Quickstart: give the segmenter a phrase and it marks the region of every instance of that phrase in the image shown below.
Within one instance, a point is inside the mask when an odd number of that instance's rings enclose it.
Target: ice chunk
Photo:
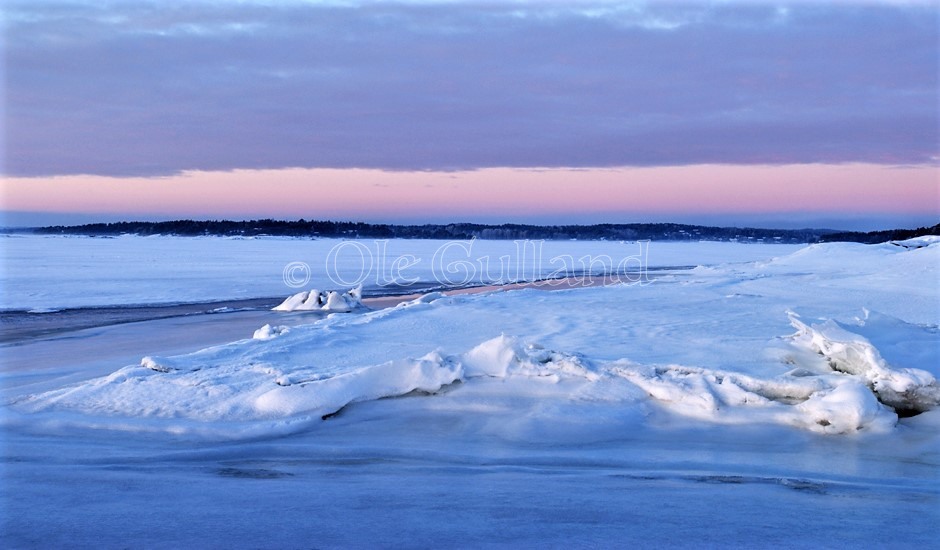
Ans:
[[[940,405],[940,387],[932,373],[914,368],[894,368],[888,364],[870,341],[858,334],[851,332],[831,319],[818,324],[808,325],[802,322],[797,315],[790,312],[790,322],[798,331],[793,337],[795,344],[810,349],[825,358],[831,370],[859,377],[874,393],[880,402],[893,408],[902,415],[909,415],[933,409]]]
[[[168,358],[156,356],[146,356],[141,359],[140,366],[146,369],[164,373],[174,372],[180,370],[180,365],[175,361]]]
[[[434,291],[424,294],[411,302],[418,303],[430,303],[446,296],[443,293],[438,291]]]
[[[254,332],[253,339],[258,340],[270,340],[275,338],[290,331],[289,327],[283,325],[274,327],[270,324],[266,324]]]
[[[345,313],[361,307],[362,287],[360,286],[341,294],[336,291],[320,291],[316,289],[300,292],[289,297],[272,310],[277,311],[316,311]]]
[[[769,423],[788,425],[828,434],[847,434],[862,431],[887,431],[895,425],[898,416],[881,404],[864,384],[852,378],[837,377],[833,375],[792,377],[788,375],[765,380],[722,371],[676,365],[658,366],[637,365],[622,361],[612,366],[611,373],[633,382],[672,413],[709,422],[732,424]]]
[[[460,365],[435,353],[419,359],[399,360],[362,368],[340,375],[304,383],[295,383],[287,377],[280,377],[275,382],[279,385],[257,397],[253,404],[254,409],[263,416],[286,417],[302,414],[311,414],[323,416],[333,413],[350,403],[406,394],[413,391],[435,392],[460,379],[462,373]]]
[[[578,356],[547,350],[537,344],[522,345],[517,338],[502,335],[482,343],[459,357],[467,377],[485,376],[503,378],[514,375],[544,377],[549,377],[556,380],[566,376],[570,376],[595,380],[599,376],[588,368]]]
[[[345,298],[336,291],[331,291],[327,294],[325,303],[322,309],[327,311],[336,312],[349,312],[352,308]]]
[[[461,359],[467,376],[483,376],[506,377],[512,367],[519,365],[520,361],[517,351],[517,342],[512,338],[503,335],[492,339],[477,346],[465,354]]]
[[[796,419],[807,428],[826,433],[845,434],[863,430],[884,431],[893,427],[896,422],[896,416],[877,400],[872,392],[859,380],[847,379],[832,388],[814,393],[809,399],[795,406],[806,415]]]

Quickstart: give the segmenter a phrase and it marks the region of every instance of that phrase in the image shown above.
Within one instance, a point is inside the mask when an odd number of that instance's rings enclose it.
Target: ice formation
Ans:
[[[880,402],[892,408],[904,417],[936,408],[940,403],[940,386],[932,374],[920,369],[903,367],[895,368],[889,365],[872,343],[862,336],[849,331],[832,319],[818,324],[808,325],[802,322],[797,315],[790,313],[790,322],[798,331],[794,338],[796,343],[819,354],[833,371],[850,375],[861,382],[871,390]]]
[[[362,285],[341,294],[336,291],[322,291],[314,289],[300,292],[289,297],[272,310],[289,312],[294,311],[315,311],[344,313],[352,311],[361,306],[362,292]]]
[[[253,337],[189,354],[167,357],[152,355],[111,375],[15,398],[14,409],[62,422],[187,433],[205,432],[233,438],[301,429],[354,403],[454,388],[428,407],[438,406],[452,395],[473,401],[483,411],[499,396],[547,395],[538,414],[576,404],[590,404],[589,421],[598,425],[624,409],[697,423],[779,426],[829,434],[890,431],[902,418],[924,413],[928,423],[940,403],[936,369],[940,363],[935,281],[940,242],[925,240],[870,246],[850,244],[814,245],[784,257],[762,262],[701,268],[642,287],[618,286],[550,292],[532,289],[471,296],[427,295],[395,307],[356,315],[316,317],[310,324],[291,327],[270,323],[254,331]],[[359,305],[361,289],[343,293],[302,292],[288,299],[277,310],[347,311]],[[786,335],[787,318],[797,333]]]

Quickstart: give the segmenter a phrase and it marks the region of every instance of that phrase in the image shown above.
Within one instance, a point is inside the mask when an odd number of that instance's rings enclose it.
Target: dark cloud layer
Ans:
[[[6,173],[13,175],[97,174],[112,175],[162,175],[190,169],[309,167],[366,167],[392,169],[456,169],[498,166],[586,166],[836,162],[913,163],[936,162],[938,151],[938,12],[931,6],[854,5],[846,8],[797,3],[786,9],[757,4],[627,6],[601,3],[562,9],[548,4],[360,4],[347,6],[310,4],[200,3],[166,8],[166,3],[55,3],[9,2],[6,10]]]

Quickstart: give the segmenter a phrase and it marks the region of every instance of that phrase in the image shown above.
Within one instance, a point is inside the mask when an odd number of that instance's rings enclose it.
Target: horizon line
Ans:
[[[279,218],[265,217],[244,219],[219,218],[213,219],[185,218],[158,220],[129,219],[117,221],[105,221],[74,224],[59,224],[32,226],[0,226],[0,231],[52,229],[78,229],[90,226],[133,224],[158,225],[185,222],[192,222],[204,224],[275,222],[284,224],[301,222],[308,223],[358,224],[373,227],[441,227],[466,225],[487,228],[519,227],[544,229],[555,228],[587,228],[609,226],[676,226],[707,229],[734,229],[788,232],[813,231],[823,231],[835,233],[861,234],[924,229],[929,229],[940,226],[940,218],[936,224],[908,228],[896,226],[867,231],[810,226],[796,228],[762,227],[735,224],[725,225],[714,225],[667,221],[629,222],[567,223],[542,224],[538,223],[506,222],[495,223],[464,221],[412,223],[396,222],[374,222],[346,219],[290,218]]]

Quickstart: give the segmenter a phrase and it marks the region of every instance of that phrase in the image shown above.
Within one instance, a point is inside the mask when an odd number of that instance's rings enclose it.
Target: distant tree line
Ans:
[[[910,230],[900,229],[866,232],[838,232],[830,233],[821,237],[820,242],[832,242],[843,241],[856,242],[870,244],[896,240],[904,240],[926,235],[940,235],[940,223],[931,227],[923,227]]]
[[[570,225],[541,226],[518,224],[493,225],[466,223],[411,225],[374,224],[359,222],[304,220],[291,221],[263,219],[246,221],[214,220],[205,221],[183,220],[156,222],[132,222],[98,223],[73,226],[52,226],[33,229],[34,233],[100,236],[110,236],[128,234],[145,235],[204,236],[263,236],[373,238],[434,239],[564,240],[657,240],[690,241],[702,240],[719,241],[794,243],[850,241],[867,243],[909,238],[929,234],[940,234],[940,224],[929,228],[867,232],[836,232],[831,230],[809,229],[790,230],[705,226],[664,223]]]

